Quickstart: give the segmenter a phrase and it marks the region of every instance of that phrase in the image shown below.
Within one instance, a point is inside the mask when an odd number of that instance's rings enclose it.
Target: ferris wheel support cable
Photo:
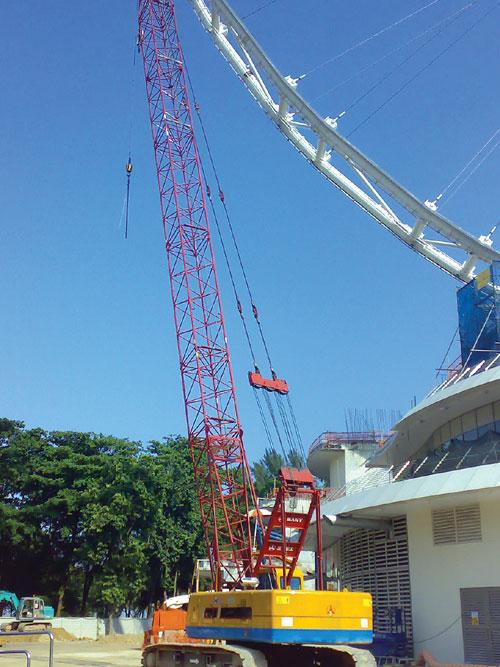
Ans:
[[[406,81],[380,105],[375,109],[353,129],[347,135],[348,138],[368,121],[414,81],[425,71],[430,67],[442,56],[452,48],[462,39],[470,33],[479,23],[496,9],[500,4],[499,2],[485,12],[475,21],[470,25],[456,38],[440,51],[411,77]],[[437,208],[436,200],[430,203]],[[429,39],[424,45],[430,41]]]
[[[447,193],[467,170],[479,157],[500,132],[500,128],[498,128],[475,154],[467,162],[445,187],[442,190],[436,197],[435,202],[439,201],[444,197],[446,197]],[[457,190],[463,185],[477,168],[484,161],[485,157],[484,154],[478,164],[475,166],[471,172],[467,175],[462,183],[457,186]],[[487,152],[486,157],[496,148],[496,143],[492,150]],[[453,196],[454,192],[448,196]]]
[[[456,12],[449,22],[436,30],[433,34],[403,59],[371,85],[360,95],[349,104],[346,107],[334,120],[336,121],[343,117],[367,97],[371,93],[375,90],[387,80],[396,72],[416,56],[429,44],[444,31],[450,25],[460,17],[460,12]],[[441,52],[438,56],[431,61],[431,63],[422,68],[392,96],[382,104],[377,110],[381,109],[410,83],[416,79],[418,75],[426,69],[437,60],[439,56],[445,53],[446,49]],[[349,137],[355,129],[346,136]],[[365,123],[365,119],[358,127]],[[369,119],[373,116],[369,114]]]
[[[481,261],[487,263],[500,259],[500,252],[454,224],[439,213],[431,202],[424,203],[383,170],[338,132],[336,123],[330,118],[323,118],[297,92],[298,79],[283,76],[277,69],[225,0],[189,0],[202,24],[218,48],[255,99],[280,130],[314,167],[378,222],[411,248],[449,274],[464,282],[474,278],[476,262]],[[381,190],[405,210],[408,221],[403,220],[387,205],[381,204],[382,194],[376,197],[364,181],[361,187],[330,162],[333,153],[350,167],[363,174],[373,188]],[[453,249],[464,254],[465,258],[457,258],[442,249],[424,235],[427,227],[440,234]]]
[[[491,147],[487,151],[474,166],[471,170],[465,177],[452,191],[447,197],[445,203],[449,202],[463,186],[473,175],[479,168],[493,153],[500,144],[500,139]]]
[[[301,78],[301,80],[330,64],[337,61],[346,55],[392,29],[404,23],[418,14],[436,4],[440,0],[432,0],[429,3],[388,25],[349,47],[340,53],[320,63],[305,73]]]
[[[480,0],[473,0],[456,11],[451,13],[433,24],[407,41],[384,54],[355,72],[355,73],[337,83],[331,88],[311,98],[314,101],[324,98],[342,86],[352,81],[365,72],[394,54],[402,50],[422,37],[437,29],[442,25],[449,21],[451,22],[454,18],[476,4]]]

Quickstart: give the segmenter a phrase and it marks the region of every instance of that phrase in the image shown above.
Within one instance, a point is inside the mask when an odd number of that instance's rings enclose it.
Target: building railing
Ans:
[[[378,430],[371,431],[349,432],[333,432],[329,431],[321,434],[314,440],[309,449],[309,454],[321,449],[340,449],[342,445],[365,444],[375,444],[383,446],[392,433]]]
[[[500,433],[489,432],[474,441],[466,441],[452,440],[444,446],[428,452],[426,455],[409,459],[401,464],[393,465],[387,468],[371,468],[364,466],[363,472],[340,488],[336,489],[328,489],[324,496],[323,502],[329,502],[344,496],[349,495],[384,485],[430,475],[500,462]]]
[[[45,636],[49,636],[49,646],[48,667],[54,667],[54,636],[51,631],[47,630],[36,631],[27,630],[23,631],[15,631],[1,632],[0,637],[22,637]],[[26,666],[30,667],[31,663],[31,653],[24,649],[0,649],[0,667],[2,663],[1,658],[2,655],[22,654],[26,659]]]

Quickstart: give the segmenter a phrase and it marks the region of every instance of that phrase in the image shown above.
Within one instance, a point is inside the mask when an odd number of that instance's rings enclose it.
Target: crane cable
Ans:
[[[189,72],[186,66],[186,72],[190,89],[192,94],[196,113],[199,120],[200,126],[207,151],[214,175],[219,192],[219,198],[224,210],[226,220],[228,225],[240,268],[243,276],[251,306],[252,312],[259,329],[260,335],[270,368],[271,372],[274,373],[274,368],[271,359],[270,353],[260,320],[258,310],[256,306],[250,286],[248,278],[243,262],[241,254],[227,206],[221,184],[216,167],[201,114],[200,107],[196,100]]]
[[[395,73],[415,57],[432,41],[448,28],[451,24],[457,20],[462,12],[475,4],[479,0],[474,0],[452,15],[447,23],[438,29],[427,39],[402,60],[370,86],[340,113],[335,118],[336,121],[342,118]]]
[[[442,56],[452,48],[462,39],[470,33],[474,28],[500,5],[500,2],[496,2],[492,7],[485,12],[456,38],[427,63],[422,67],[409,79],[404,83],[381,104],[351,130],[346,136],[348,138],[370,120],[383,108],[405,89],[414,81],[426,70],[431,66]]]
[[[401,45],[396,47],[355,72],[355,73],[344,79],[325,91],[311,98],[314,101],[325,97],[344,85],[350,82],[365,72],[394,54],[402,50],[414,42],[438,28],[441,25],[456,16],[465,11],[480,0],[473,0],[454,12],[449,14]]]
[[[225,216],[230,232],[250,302],[253,316],[256,321],[271,373],[274,378],[275,372],[270,353],[253,295],[236,236],[225,198],[206,130],[204,125],[200,107],[197,100],[188,67],[183,56],[184,68],[194,104],[194,108],[198,118],[208,156],[219,192],[219,199],[223,207]],[[243,314],[243,310],[238,295],[234,278],[225,244],[222,235],[218,218],[209,187],[207,185],[207,193],[216,224],[218,234],[223,250],[225,260],[230,276],[241,319],[244,325],[245,333],[255,368],[257,368],[256,359],[250,337]],[[286,453],[280,431],[267,391],[265,397],[267,407],[286,461],[290,460],[290,453],[296,448],[291,430],[289,426],[286,414],[281,403],[278,403],[281,418],[285,435],[288,445],[288,454]],[[297,420],[290,401],[288,405],[292,415],[292,419],[296,425]],[[206,173],[200,159],[201,170],[206,184],[208,184]],[[268,432],[267,424],[265,425],[266,435]],[[258,402],[259,414],[261,407]]]
[[[466,171],[495,139],[500,132],[500,127],[499,127],[454,177],[435,199],[433,203],[435,204],[444,198],[449,201],[456,193],[469,179],[481,165],[494,151],[500,142],[500,139],[484,154],[478,162],[458,185],[454,189],[453,187]],[[453,188],[452,192],[448,196],[447,193]]]
[[[330,64],[340,59],[349,53],[360,47],[381,35],[400,25],[437,3],[440,0],[432,0],[432,1],[414,11],[379,30],[360,41],[336,55],[320,63],[308,71],[300,77],[301,80]]]
[[[120,218],[119,225],[120,227],[125,216],[125,239],[129,238],[128,237],[130,198],[131,175],[133,170],[132,157],[132,142],[134,119],[134,105],[133,105],[136,77],[136,56],[138,43],[136,42],[133,49],[133,58],[132,77],[129,92],[129,112],[130,116],[129,120],[128,145],[128,159],[125,167],[127,180],[126,183],[126,192],[122,212]]]

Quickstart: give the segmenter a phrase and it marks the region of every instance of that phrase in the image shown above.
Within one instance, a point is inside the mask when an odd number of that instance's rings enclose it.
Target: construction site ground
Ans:
[[[141,650],[142,636],[117,636],[103,638],[97,641],[89,640],[55,640],[54,667],[140,667],[141,661]],[[26,648],[31,654],[31,667],[48,667],[49,644],[47,640],[4,642],[0,646],[0,667],[24,667],[27,659],[21,655],[1,655],[1,650]]]

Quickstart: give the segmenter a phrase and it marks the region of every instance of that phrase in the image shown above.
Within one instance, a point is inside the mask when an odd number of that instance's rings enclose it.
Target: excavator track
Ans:
[[[203,644],[164,643],[147,647],[142,653],[142,667],[186,667],[190,665],[220,667],[376,667],[376,661],[372,654],[367,650],[341,645],[330,646],[310,644],[297,645],[285,644],[252,644],[252,646],[220,643],[211,645]]]

